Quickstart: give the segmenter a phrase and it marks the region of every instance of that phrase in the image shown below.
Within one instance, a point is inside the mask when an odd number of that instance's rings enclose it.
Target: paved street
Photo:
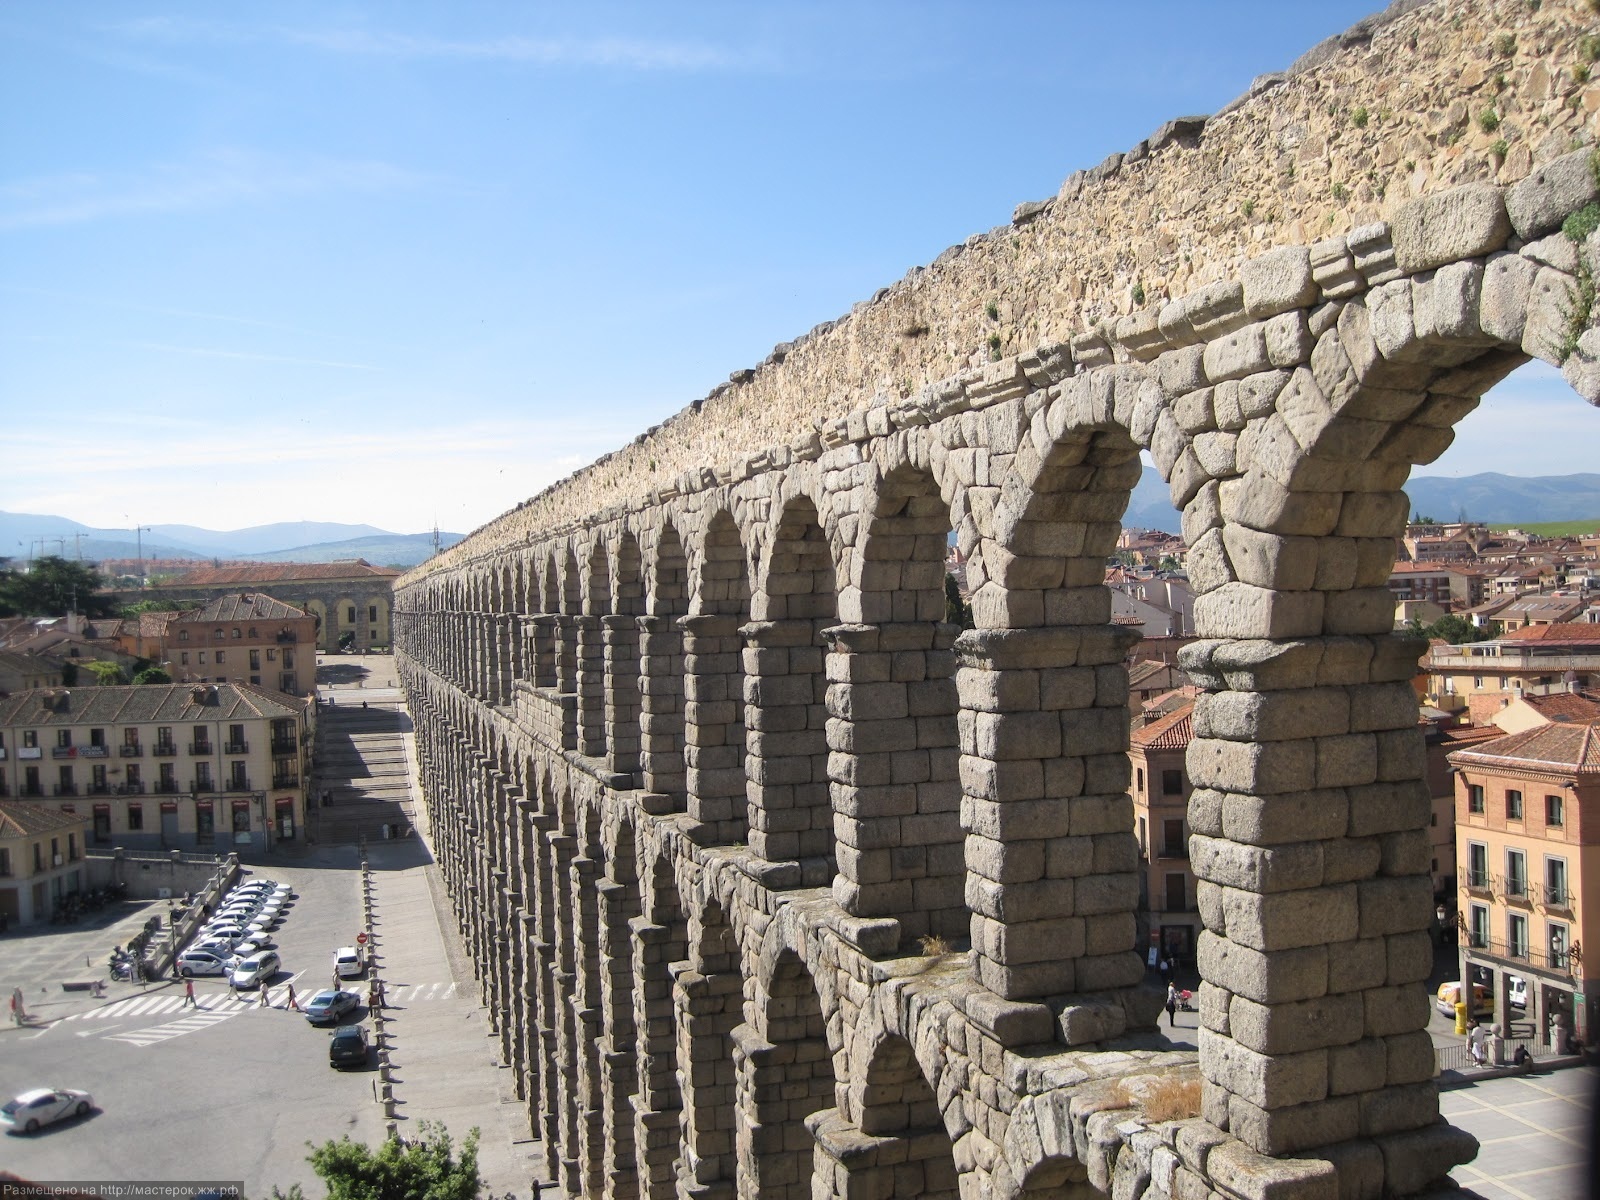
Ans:
[[[1589,1194],[1590,1110],[1600,1088],[1600,1069],[1586,1067],[1541,1074],[1486,1080],[1441,1094],[1441,1111],[1454,1124],[1480,1139],[1480,1152],[1475,1162],[1452,1172],[1453,1180],[1488,1200],[1581,1200]]]

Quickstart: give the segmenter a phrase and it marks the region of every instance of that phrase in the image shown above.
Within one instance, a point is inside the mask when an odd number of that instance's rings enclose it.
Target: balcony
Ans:
[[[1526,878],[1518,876],[1509,876],[1504,879],[1503,895],[1506,902],[1527,906],[1531,906],[1533,902]]]
[[[214,745],[208,741],[190,743],[188,748],[191,756],[207,756],[214,753]]]
[[[275,736],[271,742],[271,751],[275,754],[295,753],[299,750],[298,740],[294,736],[284,737]]]
[[[120,748],[119,752],[121,757],[126,758],[139,757],[143,757],[143,747],[137,743],[125,743]]]
[[[160,780],[154,786],[155,792],[161,794],[178,794],[180,790],[180,786],[176,780]]]
[[[284,775],[274,775],[272,785],[273,789],[284,789],[297,787],[299,783],[299,777],[295,774],[286,774]]]
[[[294,644],[298,641],[297,636],[293,631],[286,630],[280,632],[276,635],[275,640],[278,644]]]
[[[33,784],[23,784],[19,792],[19,796],[27,798],[41,798],[45,795],[40,784],[35,783]]]
[[[1164,844],[1159,857],[1173,859],[1189,859],[1189,854],[1187,841]]]
[[[242,740],[230,741],[225,744],[224,753],[232,755],[240,755],[249,753],[249,742]]]
[[[175,757],[178,753],[178,749],[175,743],[167,742],[157,742],[152,749],[152,756],[157,757]]]
[[[1472,892],[1488,895],[1492,893],[1491,876],[1485,871],[1469,870],[1466,877],[1466,887]]]
[[[1546,885],[1542,894],[1542,902],[1546,907],[1568,911],[1572,910],[1572,893],[1564,884],[1559,886]]]
[[[1513,944],[1494,939],[1485,939],[1482,943],[1474,941],[1471,947],[1479,958],[1494,958],[1521,965],[1531,966],[1562,974],[1571,974],[1573,965],[1570,951],[1566,949],[1549,949],[1537,950],[1521,944]]]
[[[79,794],[77,785],[68,783],[59,783],[53,786],[53,794],[56,796],[75,796]]]
[[[112,788],[108,783],[102,782],[92,783],[86,788],[86,794],[91,795],[108,795],[112,794]]]
[[[227,780],[226,789],[229,792],[247,792],[251,790],[251,786],[248,778],[238,777],[234,777]]]
[[[123,795],[141,795],[145,793],[145,785],[141,782],[119,784],[115,789],[116,794]]]

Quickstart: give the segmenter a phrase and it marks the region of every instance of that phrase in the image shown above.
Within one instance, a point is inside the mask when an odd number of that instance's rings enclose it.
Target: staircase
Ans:
[[[315,745],[317,786],[307,802],[316,841],[326,845],[383,840],[386,826],[394,837],[409,830],[413,823],[413,804],[402,734],[410,729],[410,717],[402,703],[386,700],[370,702],[365,708],[348,693],[341,693],[337,704],[320,707]],[[331,793],[331,804],[323,804],[323,793]]]

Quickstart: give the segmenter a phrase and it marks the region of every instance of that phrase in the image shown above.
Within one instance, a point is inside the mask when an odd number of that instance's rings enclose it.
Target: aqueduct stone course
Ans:
[[[1431,965],[1428,799],[1412,678],[1421,645],[1394,635],[1387,582],[1411,466],[1436,458],[1487,388],[1532,357],[1558,364],[1584,399],[1600,402],[1600,333],[1591,320],[1598,242],[1594,9],[1588,0],[1400,4],[1324,46],[1212,119],[1180,121],[823,328],[406,576],[396,589],[395,640],[416,723],[437,852],[502,1046],[553,1172],[567,1191],[592,1196],[1360,1196],[1417,1193],[1472,1156],[1476,1143],[1439,1119],[1425,981]],[[1189,757],[1191,846],[1203,919],[1200,1051],[1174,1051],[1154,1028],[1161,996],[1144,985],[1127,755],[1127,634],[1112,624],[1103,568],[1147,449],[1181,511],[1199,634],[1184,663],[1203,687]],[[951,533],[968,556],[976,629],[944,624],[943,557]],[[1166,1120],[1159,1105],[1199,1073],[1200,1113]]]

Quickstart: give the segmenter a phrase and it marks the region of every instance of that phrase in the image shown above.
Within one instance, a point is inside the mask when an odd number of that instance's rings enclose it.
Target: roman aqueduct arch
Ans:
[[[1557,364],[1585,400],[1600,402],[1600,333],[1591,316],[1600,194],[1592,7],[1586,0],[1403,3],[1324,46],[1212,119],[1179,121],[859,307],[406,576],[395,593],[395,640],[416,723],[434,843],[502,1045],[552,1171],[568,1191],[594,1196],[1048,1196],[1112,1190],[1127,1196],[1409,1195],[1473,1156],[1475,1142],[1439,1119],[1425,981],[1431,965],[1428,799],[1412,678],[1421,645],[1393,635],[1388,579],[1412,466],[1434,460],[1487,389],[1530,358]],[[1137,860],[1128,790],[1126,634],[1113,624],[1102,578],[1146,450],[1181,512],[1200,636],[1184,663],[1203,687],[1188,762],[1204,985],[1199,1056],[1166,1046],[1136,940]],[[968,557],[977,629],[945,625],[942,560],[950,533]],[[1138,1102],[1200,1074],[1202,1113],[1163,1124]],[[1371,162],[1369,174],[1309,193],[1302,174]],[[1515,144],[1477,145],[1486,101]],[[769,445],[775,418],[793,419],[787,443]]]

